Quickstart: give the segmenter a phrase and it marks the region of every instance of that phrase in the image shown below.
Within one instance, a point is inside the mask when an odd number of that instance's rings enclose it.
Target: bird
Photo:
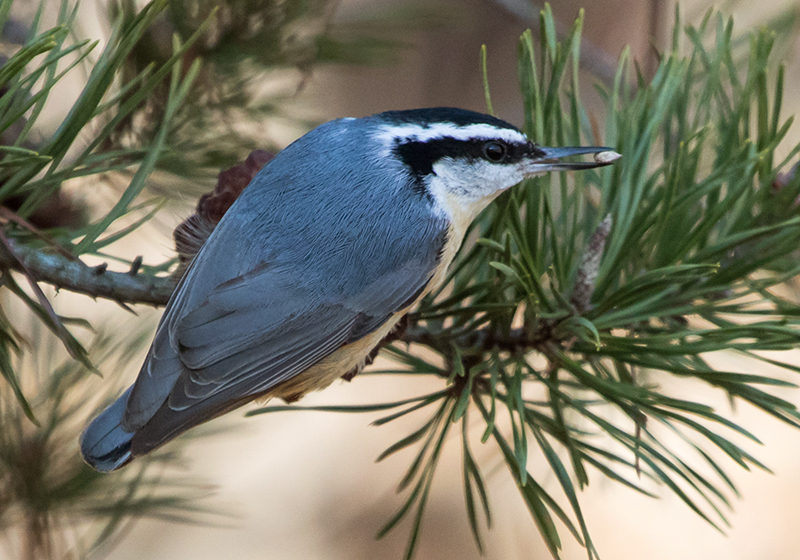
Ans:
[[[258,399],[282,398],[289,403],[350,373],[359,371],[370,353],[424,296],[441,286],[471,222],[498,195],[529,177],[552,171],[589,169],[610,164],[621,156],[605,146],[546,148],[531,141],[516,127],[496,117],[458,108],[441,107],[384,112],[361,118],[343,118],[324,123],[293,142],[266,164],[229,208],[189,265],[164,310],[145,360],[133,385],[86,427],[80,439],[82,458],[100,473],[116,470],[194,427]],[[594,161],[564,162],[563,157],[594,153]]]

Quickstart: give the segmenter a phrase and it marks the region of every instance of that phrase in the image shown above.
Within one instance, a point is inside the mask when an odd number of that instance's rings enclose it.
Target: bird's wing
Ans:
[[[195,282],[183,282],[158,330],[150,352],[129,398],[124,422],[129,428],[138,430],[133,444],[141,452],[155,447],[187,429],[234,408],[303,371],[347,343],[352,342],[375,330],[395,313],[409,306],[424,289],[435,271],[439,252],[444,243],[444,233],[440,232],[426,250],[390,270],[385,270],[357,293],[333,297],[318,284],[325,279],[297,279],[288,267],[266,263],[215,287],[195,306],[187,308],[184,302],[193,300],[191,291],[198,288],[198,274],[193,274]]]

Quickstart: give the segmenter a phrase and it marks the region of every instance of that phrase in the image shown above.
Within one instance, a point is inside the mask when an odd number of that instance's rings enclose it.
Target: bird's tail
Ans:
[[[80,440],[81,452],[85,461],[96,470],[102,472],[109,472],[117,469],[125,465],[132,460],[131,450],[131,443],[134,433],[124,430],[121,424],[131,389],[131,387],[90,423],[84,431]]]

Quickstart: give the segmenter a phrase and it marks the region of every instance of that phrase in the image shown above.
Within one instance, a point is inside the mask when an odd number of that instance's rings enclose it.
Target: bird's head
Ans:
[[[516,127],[495,117],[461,109],[447,108],[433,108],[381,113],[375,116],[378,121],[377,136],[384,149],[383,155],[399,160],[415,182],[441,211],[456,222],[470,221],[496,196],[527,178],[551,171],[580,170],[608,165],[621,156],[606,147],[568,147],[552,148],[540,146],[532,142]],[[588,162],[564,162],[563,157],[595,153],[595,160]]]

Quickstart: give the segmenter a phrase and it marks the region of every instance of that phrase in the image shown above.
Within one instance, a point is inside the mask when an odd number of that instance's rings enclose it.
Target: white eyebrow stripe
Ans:
[[[414,142],[424,142],[439,138],[452,138],[456,140],[468,141],[475,139],[498,139],[513,143],[527,143],[528,139],[524,134],[510,129],[499,128],[486,124],[473,124],[460,126],[450,123],[434,123],[427,126],[413,124],[393,125],[387,125],[380,127],[377,137],[385,141]]]

